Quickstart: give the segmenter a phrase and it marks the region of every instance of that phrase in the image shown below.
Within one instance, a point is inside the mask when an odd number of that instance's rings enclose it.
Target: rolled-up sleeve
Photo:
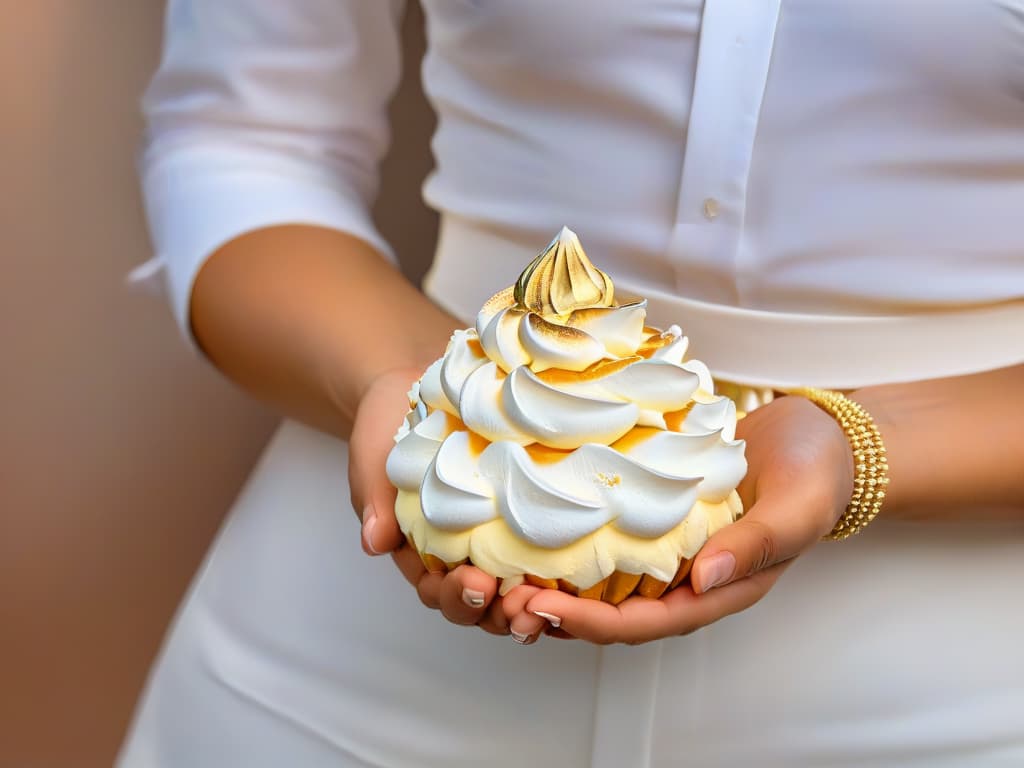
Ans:
[[[177,322],[190,343],[189,306],[194,279],[208,255],[237,235],[267,226],[294,222],[336,228],[365,240],[390,259],[393,255],[373,224],[370,209],[378,187],[378,164],[388,144],[387,105],[400,77],[399,23],[403,0],[216,0],[169,0],[163,58],[142,102],[148,127],[140,174],[156,257],[140,272],[162,276]]]

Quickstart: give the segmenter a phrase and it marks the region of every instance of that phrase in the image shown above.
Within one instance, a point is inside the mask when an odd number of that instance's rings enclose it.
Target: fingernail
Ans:
[[[462,600],[468,607],[478,608],[483,606],[485,601],[485,597],[484,593],[476,590],[465,588],[462,593]]]
[[[513,630],[511,632],[512,639],[517,643],[521,645],[529,644],[528,643],[530,639],[530,635],[526,633],[519,633]]]
[[[729,552],[721,552],[699,563],[701,591],[704,592],[724,584],[731,578],[736,566],[735,556]]]
[[[531,611],[536,615],[548,621],[551,626],[555,628],[559,628],[561,624],[561,618],[553,614],[540,611]]]
[[[377,520],[375,512],[370,504],[364,510],[363,517],[362,536],[367,549],[373,554],[378,555],[383,554],[374,547],[372,536]]]

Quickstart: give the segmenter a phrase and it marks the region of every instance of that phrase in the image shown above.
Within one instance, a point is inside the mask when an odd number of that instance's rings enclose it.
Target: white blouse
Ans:
[[[447,218],[539,249],[563,223],[577,230],[596,262],[632,289],[668,292],[717,305],[770,312],[893,315],[1019,302],[1024,293],[1024,5],[1012,0],[446,0],[424,0],[430,49],[422,67],[425,89],[440,119],[433,143],[436,167],[425,186],[425,198]],[[154,240],[178,320],[186,332],[190,286],[205,257],[229,239],[257,227],[288,222],[319,224],[351,232],[389,253],[370,217],[379,160],[389,142],[385,108],[399,77],[399,0],[170,1],[165,57],[144,101],[150,129],[142,173]],[[446,274],[517,273],[522,264],[489,264],[494,255],[464,252],[447,257]],[[1024,350],[1024,327],[1003,329],[1004,340]],[[453,286],[441,278],[427,285],[441,301]]]
[[[422,0],[430,26],[423,81],[439,117],[426,199],[442,212],[442,234],[427,292],[462,316],[474,315],[481,298],[507,284],[564,223],[580,233],[589,254],[626,291],[648,296],[654,322],[678,321],[717,375],[775,386],[793,369],[801,383],[840,386],[1024,362],[1024,0]],[[271,445],[228,520],[168,639],[122,765],[472,765],[484,754],[501,766],[529,761],[567,766],[726,765],[1020,765],[1024,676],[1019,657],[1021,568],[1019,527],[933,526],[927,530],[882,519],[850,545],[814,548],[759,605],[693,635],[632,649],[543,643],[522,653],[424,615],[391,565],[338,554],[359,535],[354,516],[344,514],[346,447],[332,439],[288,423]],[[142,170],[157,256],[148,272],[163,271],[186,336],[190,286],[204,257],[247,229],[303,221],[349,231],[389,253],[368,214],[388,136],[385,107],[399,77],[398,0],[170,0],[165,58],[145,100],[150,132]]]

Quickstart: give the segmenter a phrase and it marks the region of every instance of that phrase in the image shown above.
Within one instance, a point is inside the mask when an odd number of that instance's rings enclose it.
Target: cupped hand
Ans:
[[[513,634],[533,637],[542,630],[560,637],[574,637],[597,643],[640,643],[675,635],[686,634],[753,605],[769,591],[792,559],[811,547],[833,528],[852,495],[854,470],[849,442],[835,420],[808,400],[793,396],[780,398],[748,415],[738,423],[737,436],[747,441],[748,472],[739,489],[747,513],[737,521],[714,534],[695,557],[690,581],[656,600],[634,596],[616,606],[547,589],[531,593],[520,611],[509,615]]]
[[[349,477],[353,507],[362,520],[362,549],[371,556],[390,554],[403,575],[416,590],[422,602],[428,607],[440,610],[448,620],[461,625],[479,625],[482,629],[497,634],[509,634],[508,622],[497,594],[497,581],[475,567],[463,565],[446,574],[428,571],[418,554],[408,545],[395,517],[394,508],[396,493],[385,472],[386,460],[394,444],[394,436],[409,408],[408,393],[412,384],[423,372],[418,369],[393,369],[377,377],[362,397],[354,419],[350,442]]]

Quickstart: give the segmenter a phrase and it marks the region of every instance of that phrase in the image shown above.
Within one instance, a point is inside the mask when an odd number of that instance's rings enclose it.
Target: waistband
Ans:
[[[689,338],[693,357],[704,361],[717,377],[754,386],[781,389],[804,386],[849,390],[872,385],[961,375],[1024,363],[1024,300],[964,308],[893,315],[832,315],[764,311],[709,303],[676,295],[662,288],[634,284],[613,274],[617,294],[645,297],[648,301],[648,323],[663,328],[676,323]],[[446,214],[442,219],[436,259],[423,285],[433,300],[470,323],[484,301],[494,292],[513,283],[524,266],[537,254],[537,243],[527,243]]]

